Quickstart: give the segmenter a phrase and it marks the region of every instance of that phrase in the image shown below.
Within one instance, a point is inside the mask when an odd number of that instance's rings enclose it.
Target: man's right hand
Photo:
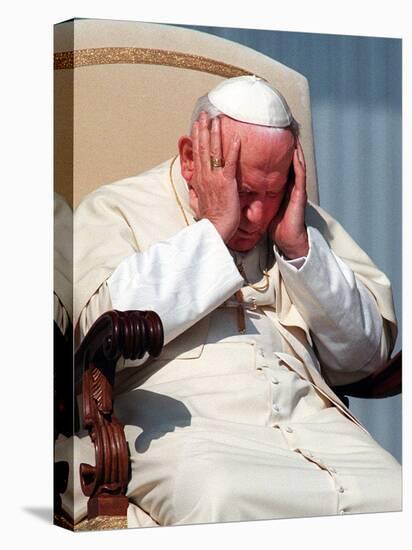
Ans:
[[[208,127],[208,118],[206,113],[202,112],[199,116],[198,120],[194,122],[192,130],[192,141],[194,168],[193,175],[189,183],[190,204],[198,219],[208,219],[212,222],[226,244],[237,231],[240,220],[240,209],[238,189],[236,178],[236,171],[240,148],[240,139],[236,134],[232,137],[223,167],[211,168],[211,158],[223,160],[220,119],[214,117],[210,131]]]

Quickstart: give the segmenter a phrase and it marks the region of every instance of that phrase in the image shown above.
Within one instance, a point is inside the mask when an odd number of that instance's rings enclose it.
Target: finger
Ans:
[[[225,160],[225,164],[223,169],[225,177],[231,178],[236,178],[236,173],[239,155],[240,147],[240,138],[236,133],[232,138],[231,142],[227,156]]]
[[[293,185],[291,188],[290,201],[292,205],[301,208],[305,208],[307,199],[306,190],[306,171],[304,167],[299,159],[299,153],[297,148],[294,152],[293,163],[293,168],[295,175]]]
[[[192,128],[192,147],[193,153],[194,169],[196,174],[201,174],[201,164],[199,150],[199,122],[195,121]]]
[[[210,161],[210,133],[208,127],[208,123],[207,114],[204,112],[202,112],[199,117],[199,153],[201,165],[202,173],[206,173],[211,170]]]
[[[220,121],[218,117],[215,117],[212,121],[210,136],[210,154],[212,158],[222,159],[221,138]]]
[[[305,169],[306,167],[305,158],[304,156],[303,149],[300,142],[299,138],[297,138],[296,142],[296,146],[298,153],[298,159],[301,164]]]
[[[304,162],[302,164],[301,158],[305,158],[300,156],[302,154],[303,156],[303,151],[297,147],[294,151],[293,160],[293,169],[295,173],[295,180],[296,186],[300,189],[306,188],[306,168]]]

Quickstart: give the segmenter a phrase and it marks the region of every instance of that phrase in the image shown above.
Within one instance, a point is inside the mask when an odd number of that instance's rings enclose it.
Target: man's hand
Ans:
[[[288,259],[292,259],[307,256],[309,249],[307,232],[305,224],[305,208],[307,203],[306,180],[306,167],[302,148],[297,138],[296,147],[294,152],[288,184],[288,188],[281,207],[274,219],[272,223],[270,232],[273,240],[281,251]]]
[[[194,172],[189,184],[190,203],[198,219],[208,218],[213,224],[226,244],[238,229],[240,218],[240,208],[238,190],[236,178],[236,171],[240,147],[240,140],[238,136],[233,136],[222,168],[211,168],[211,158],[223,160],[222,150],[220,120],[217,118],[213,119],[211,130],[208,129],[208,119],[206,113],[202,112],[193,126],[192,137]]]

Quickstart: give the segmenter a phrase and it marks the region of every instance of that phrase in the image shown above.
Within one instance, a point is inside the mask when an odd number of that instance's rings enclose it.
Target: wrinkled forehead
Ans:
[[[220,116],[221,125],[222,145],[224,155],[227,154],[233,136],[237,134],[240,138],[241,142],[241,156],[245,155],[254,154],[258,152],[271,151],[281,158],[289,156],[295,147],[295,137],[290,129],[280,129],[245,123],[232,119],[226,116]]]

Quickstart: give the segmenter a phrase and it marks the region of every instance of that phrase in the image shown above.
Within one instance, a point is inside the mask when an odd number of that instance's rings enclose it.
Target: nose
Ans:
[[[263,204],[261,200],[257,199],[247,204],[244,209],[244,214],[249,222],[255,225],[260,224],[263,218]]]

